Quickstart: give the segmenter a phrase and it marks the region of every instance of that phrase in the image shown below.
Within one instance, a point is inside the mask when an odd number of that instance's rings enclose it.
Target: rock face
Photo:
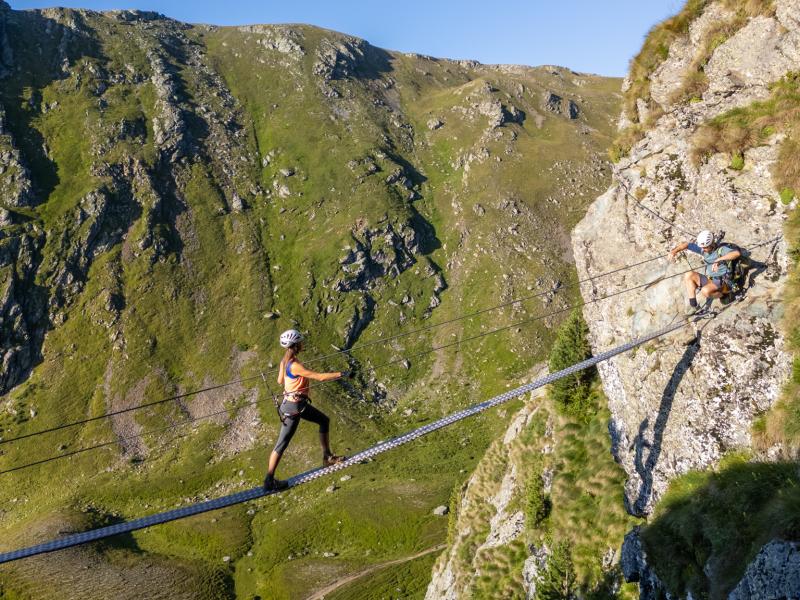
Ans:
[[[551,112],[562,115],[570,119],[577,119],[580,113],[579,107],[573,100],[564,98],[553,92],[547,92],[543,98],[543,104],[545,109]]]
[[[643,549],[640,534],[640,528],[637,526],[626,535],[621,550],[620,565],[625,581],[639,583],[640,600],[658,600],[665,596],[669,600],[672,596],[665,590],[663,585],[646,561],[646,555]]]
[[[381,228],[367,229],[354,235],[354,247],[348,249],[344,257],[339,259],[344,277],[335,284],[336,291],[344,292],[374,287],[384,276],[397,276],[415,263],[415,254],[419,252],[418,233],[409,227],[401,226],[398,233],[390,222]]]
[[[0,104],[0,195],[3,199],[4,204],[9,207],[27,207],[36,203],[32,188],[32,184],[29,171],[22,158],[12,135],[8,130],[6,122],[7,116],[2,104]]]
[[[481,575],[482,565],[491,562],[492,551],[503,547],[520,537],[525,529],[525,517],[522,511],[514,508],[516,496],[522,491],[525,474],[516,463],[513,456],[519,456],[518,438],[523,429],[529,425],[536,414],[536,402],[529,402],[513,418],[502,440],[497,440],[487,453],[467,483],[458,506],[455,527],[455,538],[434,566],[431,582],[426,593],[426,600],[455,600],[467,597],[475,578]],[[542,565],[546,559],[547,549],[534,549],[525,579],[528,589],[528,598],[533,597],[538,571],[535,565]],[[489,472],[499,461],[506,466],[502,474]],[[472,562],[464,565],[464,551]],[[493,484],[490,480],[499,478],[499,482]],[[538,391],[533,394],[538,397],[542,392]]]
[[[748,567],[743,578],[732,592],[728,595],[728,600],[778,600],[788,598],[800,598],[800,544],[782,541],[772,541],[764,546]]]
[[[692,160],[692,136],[700,124],[728,110],[768,96],[767,85],[785,73],[785,56],[795,56],[800,49],[796,25],[788,15],[797,13],[798,0],[779,0],[776,19],[757,17],[713,52],[707,71],[710,86],[699,102],[671,106],[664,90],[699,45],[700,30],[709,26],[704,16],[691,26],[689,38],[676,41],[663,65],[653,75],[653,96],[666,112],[614,169],[614,183],[592,206],[573,232],[573,249],[580,278],[594,277],[611,269],[665,253],[678,242],[693,238],[700,229],[725,230],[725,239],[751,249],[756,266],[744,301],[727,307],[716,318],[685,330],[686,335],[673,335],[639,351],[601,364],[599,369],[612,414],[610,428],[616,457],[628,473],[625,496],[630,513],[647,516],[673,476],[711,466],[728,450],[749,447],[752,418],[772,406],[789,372],[790,359],[785,350],[779,327],[781,315],[780,301],[787,268],[786,245],[780,237],[785,216],[769,171],[777,156],[777,138],[746,153],[744,170],[729,169],[729,156],[717,155],[699,166]],[[685,305],[680,273],[698,265],[697,257],[690,255],[673,264],[662,258],[606,278],[595,279],[581,288],[586,302],[639,285],[648,286],[583,308],[596,352],[679,318]],[[727,75],[739,69],[741,53],[730,50],[745,46],[759,58],[759,76],[746,77],[747,85],[734,85]],[[720,8],[714,3],[705,12],[713,16]],[[769,37],[756,33],[764,28],[775,33]]]
[[[21,233],[13,236],[6,236],[0,229],[0,362],[0,394],[5,392],[27,376],[39,355],[39,350],[44,332],[43,323],[46,319],[45,299],[35,285],[34,281],[39,260],[39,255],[45,239],[43,232],[34,225],[25,225]]]
[[[7,3],[0,0],[0,80],[9,74],[13,64],[13,52],[8,41],[6,30],[6,19],[10,8]]]

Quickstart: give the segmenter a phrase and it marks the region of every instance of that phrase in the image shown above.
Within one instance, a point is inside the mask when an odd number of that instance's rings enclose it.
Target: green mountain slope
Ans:
[[[305,26],[219,28],[185,25],[150,13],[53,10],[18,12],[0,3],[0,259],[0,351],[4,366],[0,380],[0,434],[4,439],[265,372],[270,393],[257,379],[0,447],[0,471],[105,441],[116,442],[99,450],[0,476],[0,524],[4,549],[122,518],[137,516],[259,484],[278,426],[271,398],[279,332],[294,325],[310,333],[309,358],[420,327],[572,280],[568,231],[609,179],[603,156],[618,108],[618,80],[577,74],[560,68],[494,67],[386,52],[349,36]],[[13,564],[0,568],[0,597],[107,597],[111,595],[294,598],[369,565],[416,553],[444,541],[446,522],[431,515],[505,424],[490,414],[352,472],[353,479],[327,494],[328,480],[271,500],[153,529],[100,545]],[[566,305],[577,296],[570,291],[317,362],[317,369],[355,368],[354,383],[321,386],[313,401],[333,417],[335,449],[354,450],[515,384],[545,357],[557,316],[385,368],[380,365]],[[319,453],[312,426],[302,426],[279,470],[283,475],[316,465]],[[65,576],[86,567],[83,578]]]

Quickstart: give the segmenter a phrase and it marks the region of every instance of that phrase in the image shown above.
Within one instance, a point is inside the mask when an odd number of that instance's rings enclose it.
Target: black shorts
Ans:
[[[319,433],[323,434],[329,432],[329,417],[319,410],[312,406],[305,396],[300,401],[296,402],[284,400],[279,409],[283,418],[283,423],[274,450],[277,454],[283,454],[296,431],[301,419],[319,424]]]

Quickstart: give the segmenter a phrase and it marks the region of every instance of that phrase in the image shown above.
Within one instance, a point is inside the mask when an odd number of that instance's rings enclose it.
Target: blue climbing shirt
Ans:
[[[716,246],[710,253],[706,253],[695,243],[689,243],[687,249],[701,256],[705,265],[705,274],[709,279],[722,278],[728,275],[729,267],[729,262],[725,261],[718,263],[718,268],[716,272],[712,271],[713,262],[720,257],[733,251],[731,247],[724,245]]]

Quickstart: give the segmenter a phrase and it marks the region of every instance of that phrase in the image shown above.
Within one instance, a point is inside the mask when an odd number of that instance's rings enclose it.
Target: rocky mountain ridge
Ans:
[[[631,519],[614,543],[606,529],[604,545],[592,547],[593,557],[612,586],[600,593],[573,579],[562,561],[559,582],[576,597],[655,598],[789,598],[797,594],[796,539],[785,539],[768,517],[758,530],[754,515],[770,495],[757,467],[776,463],[775,473],[796,473],[795,449],[778,442],[753,442],[758,420],[777,404],[793,368],[783,320],[792,259],[783,228],[798,204],[775,174],[787,133],[765,121],[760,138],[745,138],[743,153],[708,151],[710,136],[736,135],[707,127],[754,105],[757,117],[777,104],[773,95],[777,82],[790,77],[800,55],[800,5],[794,0],[740,4],[718,0],[686,4],[680,14],[654,30],[637,60],[652,70],[644,73],[634,65],[622,88],[627,100],[619,122],[622,139],[634,140],[614,164],[612,186],[592,204],[572,233],[572,247],[586,305],[583,312],[595,354],[684,317],[683,272],[699,267],[692,254],[671,263],[664,255],[680,241],[692,241],[701,228],[723,231],[725,240],[750,249],[752,263],[743,300],[727,305],[713,304],[718,316],[688,326],[680,332],[598,366],[609,410],[608,434],[614,459],[624,470],[623,501]],[[492,450],[457,496],[459,513],[449,547],[435,565],[427,597],[481,597],[482,580],[493,581],[493,592],[501,597],[508,576],[496,564],[513,565],[517,597],[543,598],[537,589],[550,583],[560,525],[551,525],[553,540],[533,544],[524,533],[536,529],[496,506],[497,495],[526,495],[532,487],[513,458],[515,487],[510,491]],[[553,479],[575,478],[575,472],[558,473],[574,454],[575,428],[554,436],[545,446],[560,467],[540,474],[556,516],[563,498],[552,495]],[[480,543],[501,531],[511,531],[527,545],[501,560],[490,559]],[[742,523],[726,523],[723,514],[708,518],[698,509],[683,516],[679,509],[702,504],[712,494],[733,497],[723,510],[718,503],[705,505],[709,511],[730,511],[730,520],[741,510]],[[650,257],[654,260],[606,279],[597,275]],[[474,509],[481,506],[491,531],[476,530]],[[682,477],[681,486],[670,496],[668,508],[658,508],[670,485]],[[484,463],[498,469],[494,485],[485,485]],[[747,479],[753,483],[752,495],[765,494],[760,501],[744,494]],[[747,530],[743,542],[731,540],[730,530]],[[601,497],[595,484],[585,490],[590,498]],[[525,420],[531,409],[526,406],[512,420]],[[742,473],[726,475],[733,459]],[[622,578],[639,586],[636,592],[620,582]],[[528,461],[541,449],[527,448]],[[752,538],[763,540],[751,548],[746,545]],[[702,488],[702,473],[712,474]],[[782,477],[765,468],[766,477]],[[642,290],[616,295],[642,285]],[[657,537],[666,531],[673,539]]]
[[[147,11],[17,10],[0,5],[0,318],[0,435],[3,439],[261,373],[258,385],[232,385],[52,434],[38,444],[4,444],[0,457],[3,468],[104,442],[112,445],[13,475],[0,490],[0,517],[7,545],[185,503],[261,482],[264,453],[277,433],[272,396],[277,332],[292,326],[311,332],[309,352],[317,356],[489,306],[571,277],[569,231],[588,201],[608,184],[609,167],[604,155],[618,108],[618,81],[547,67],[492,66],[384,51],[354,37],[307,26],[251,26],[236,28],[187,25]],[[155,569],[159,580],[141,594],[168,589],[171,572],[193,598],[240,594],[281,598],[313,590],[359,565],[416,553],[415,540],[441,539],[444,530],[419,497],[439,505],[470,462],[501,425],[491,421],[466,444],[442,437],[415,461],[379,466],[369,511],[355,484],[321,495],[300,493],[290,506],[277,503],[154,531],[109,548],[107,556],[74,554],[45,563],[14,564],[0,574],[1,593],[85,596],[86,585],[48,586],[71,564],[90,563],[94,594],[103,597],[103,581],[123,582],[122,563]],[[504,345],[483,336],[487,322],[462,321],[321,362],[318,369],[358,371],[352,385],[326,386],[314,399],[334,420],[336,443],[357,448],[487,394],[541,358],[558,316],[507,331]],[[301,430],[280,469],[310,469],[318,450],[311,430]],[[567,304],[569,298],[550,294],[539,302],[517,303],[494,315],[502,323]],[[289,553],[273,536],[290,512],[293,522],[327,530],[325,541],[300,533]],[[347,529],[348,546],[331,548],[352,515],[375,517],[374,527]],[[294,578],[296,557],[313,564],[314,577]],[[453,343],[462,336],[476,339],[462,349]],[[501,364],[487,380],[484,364]],[[433,357],[425,352],[437,344],[446,348]],[[430,456],[450,456],[447,468]],[[465,362],[460,349],[479,357]]]

